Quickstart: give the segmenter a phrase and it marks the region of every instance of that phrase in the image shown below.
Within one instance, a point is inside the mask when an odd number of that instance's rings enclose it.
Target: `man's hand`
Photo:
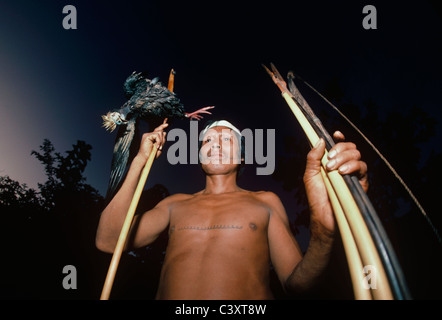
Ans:
[[[165,142],[166,132],[162,131],[168,126],[167,119],[165,119],[163,123],[159,127],[155,128],[153,132],[143,134],[141,143],[139,151],[136,158],[142,158],[146,162],[151,152],[154,144],[158,150],[156,156],[157,159],[162,153],[162,148]]]
[[[359,179],[361,185],[365,192],[367,192],[369,186],[367,176],[367,164],[361,160],[361,155],[355,144],[350,142],[339,142],[329,151],[328,156],[329,161],[327,164],[327,169],[330,171],[338,169],[341,174],[355,174]],[[333,136],[336,141],[344,141],[345,139],[344,135],[340,132],[336,131]]]
[[[304,178],[304,182],[311,212],[311,227],[312,237],[316,237],[325,241],[333,238],[335,230],[335,222],[332,209],[321,173],[321,160],[325,151],[325,143],[322,138],[318,143],[307,155],[307,163]],[[327,171],[337,170],[342,174],[356,174],[359,178],[361,185],[366,192],[368,188],[367,171],[367,166],[365,162],[361,161],[361,156],[354,143],[347,142],[339,142],[328,152]],[[336,131],[333,136],[336,141],[343,141],[345,138],[342,132]]]

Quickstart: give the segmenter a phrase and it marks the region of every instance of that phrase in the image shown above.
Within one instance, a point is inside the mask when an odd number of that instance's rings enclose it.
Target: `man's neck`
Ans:
[[[205,194],[222,194],[224,193],[240,191],[241,189],[237,186],[236,181],[236,172],[231,174],[219,175],[206,175],[206,187],[202,193]]]

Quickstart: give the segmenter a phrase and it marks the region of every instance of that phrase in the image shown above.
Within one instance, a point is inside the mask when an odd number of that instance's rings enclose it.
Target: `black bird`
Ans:
[[[125,95],[128,100],[120,109],[109,112],[102,116],[104,127],[111,132],[115,130],[117,126],[120,126],[116,139],[113,154],[110,179],[106,197],[109,199],[112,197],[121,181],[129,158],[130,147],[135,135],[136,127],[136,123],[138,119],[147,120],[154,118],[182,119],[186,118],[199,120],[203,117],[199,113],[204,113],[211,114],[208,110],[215,107],[205,107],[191,113],[185,112],[184,107],[175,94],[161,84],[158,77],[151,80],[147,78],[147,72],[134,72],[126,79],[124,86],[124,91]]]

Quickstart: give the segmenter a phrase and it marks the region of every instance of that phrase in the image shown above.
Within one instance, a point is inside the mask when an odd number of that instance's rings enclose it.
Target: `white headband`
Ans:
[[[222,126],[229,128],[239,135],[240,136],[241,136],[241,132],[233,125],[229,122],[225,120],[218,120],[220,121],[215,121],[209,125],[201,132],[201,136],[204,136],[209,129],[213,127]]]

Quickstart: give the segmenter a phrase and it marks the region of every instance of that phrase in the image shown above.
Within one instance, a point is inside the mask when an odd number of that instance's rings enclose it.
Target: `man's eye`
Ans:
[[[211,138],[208,138],[207,137],[206,142],[210,142],[211,140]]]
[[[230,137],[226,137],[225,136],[224,141],[230,141]]]

